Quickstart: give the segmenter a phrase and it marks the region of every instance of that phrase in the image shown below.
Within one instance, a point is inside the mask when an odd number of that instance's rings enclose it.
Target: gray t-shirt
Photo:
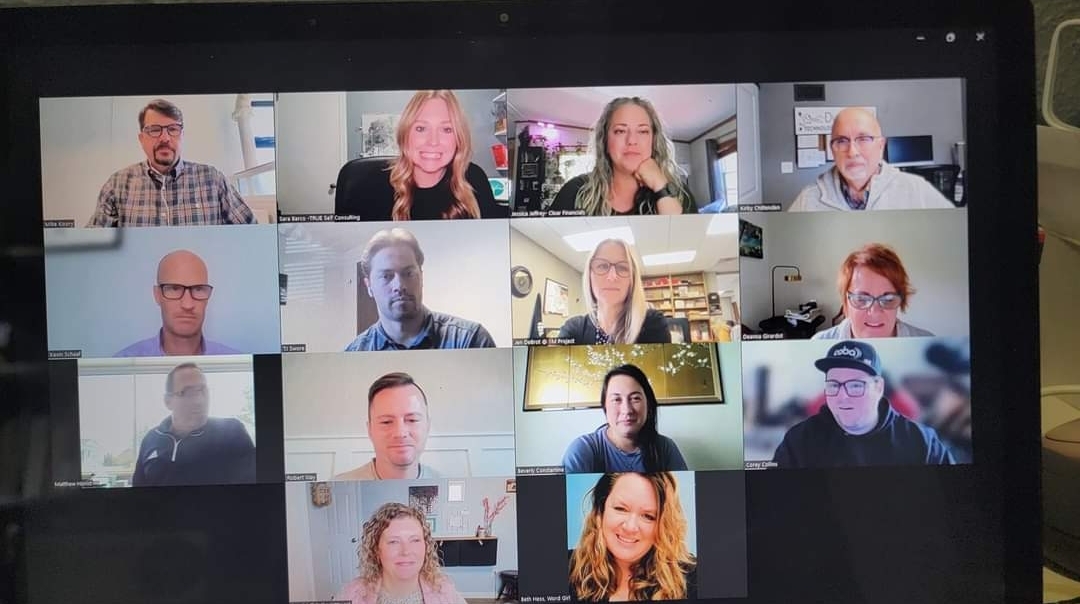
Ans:
[[[607,423],[590,433],[580,436],[571,443],[564,455],[562,463],[565,473],[646,472],[641,450],[630,453],[624,452],[612,444],[606,436]],[[657,435],[660,471],[673,471],[688,470],[687,465],[674,441],[664,435]]]

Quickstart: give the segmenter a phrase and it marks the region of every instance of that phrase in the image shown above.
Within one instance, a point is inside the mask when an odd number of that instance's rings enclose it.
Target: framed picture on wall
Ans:
[[[564,316],[568,316],[569,312],[569,292],[567,286],[550,279],[545,279],[544,313],[549,314],[556,314]]]
[[[608,345],[533,347],[528,350],[523,411],[553,409],[575,409],[601,407],[600,396],[604,376],[611,368],[631,363],[644,371],[661,405],[690,404],[712,404],[724,402],[717,346],[711,343],[690,343],[692,344]]]
[[[761,227],[740,218],[739,223],[739,256],[744,257],[763,259],[763,231]]]

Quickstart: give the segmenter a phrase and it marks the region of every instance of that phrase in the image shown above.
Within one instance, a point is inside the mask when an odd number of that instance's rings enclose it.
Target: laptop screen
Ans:
[[[1002,421],[1008,407],[990,356],[1003,345],[972,329],[990,310],[991,269],[975,262],[1000,218],[1004,128],[1003,78],[992,68],[1010,31],[984,26],[867,29],[816,25],[792,31],[607,31],[598,36],[543,26],[535,34],[405,33],[393,30],[354,38],[198,40],[171,46],[47,45],[14,71],[33,84],[12,98],[33,117],[20,125],[36,176],[44,330],[51,457],[27,535],[25,584],[30,601],[137,601],[165,585],[172,601],[420,603],[659,600],[1005,601],[1004,449],[1017,435]],[[1015,263],[1026,246],[1005,244]],[[369,6],[342,19],[373,15]]]

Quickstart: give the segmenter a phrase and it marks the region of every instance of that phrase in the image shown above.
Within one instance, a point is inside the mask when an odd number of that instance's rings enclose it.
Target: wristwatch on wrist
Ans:
[[[655,202],[663,198],[668,197],[678,199],[678,189],[669,182],[665,184],[665,186],[660,189],[653,192],[654,200]]]

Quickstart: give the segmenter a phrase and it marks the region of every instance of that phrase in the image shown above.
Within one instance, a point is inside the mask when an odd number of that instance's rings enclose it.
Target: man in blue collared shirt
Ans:
[[[401,228],[381,230],[373,236],[363,251],[360,261],[365,287],[377,306],[378,321],[362,332],[346,347],[346,351],[398,350],[410,349],[449,349],[494,347],[495,343],[487,330],[479,323],[427,309],[422,303],[423,271],[424,256],[417,240],[409,231]]]
[[[151,337],[135,343],[116,353],[116,357],[188,355],[238,354],[236,350],[205,338],[202,330],[206,310],[213,288],[208,282],[208,271],[205,263],[199,256],[188,250],[176,250],[163,257],[159,262],[153,296],[161,311],[162,326],[158,333]]]

